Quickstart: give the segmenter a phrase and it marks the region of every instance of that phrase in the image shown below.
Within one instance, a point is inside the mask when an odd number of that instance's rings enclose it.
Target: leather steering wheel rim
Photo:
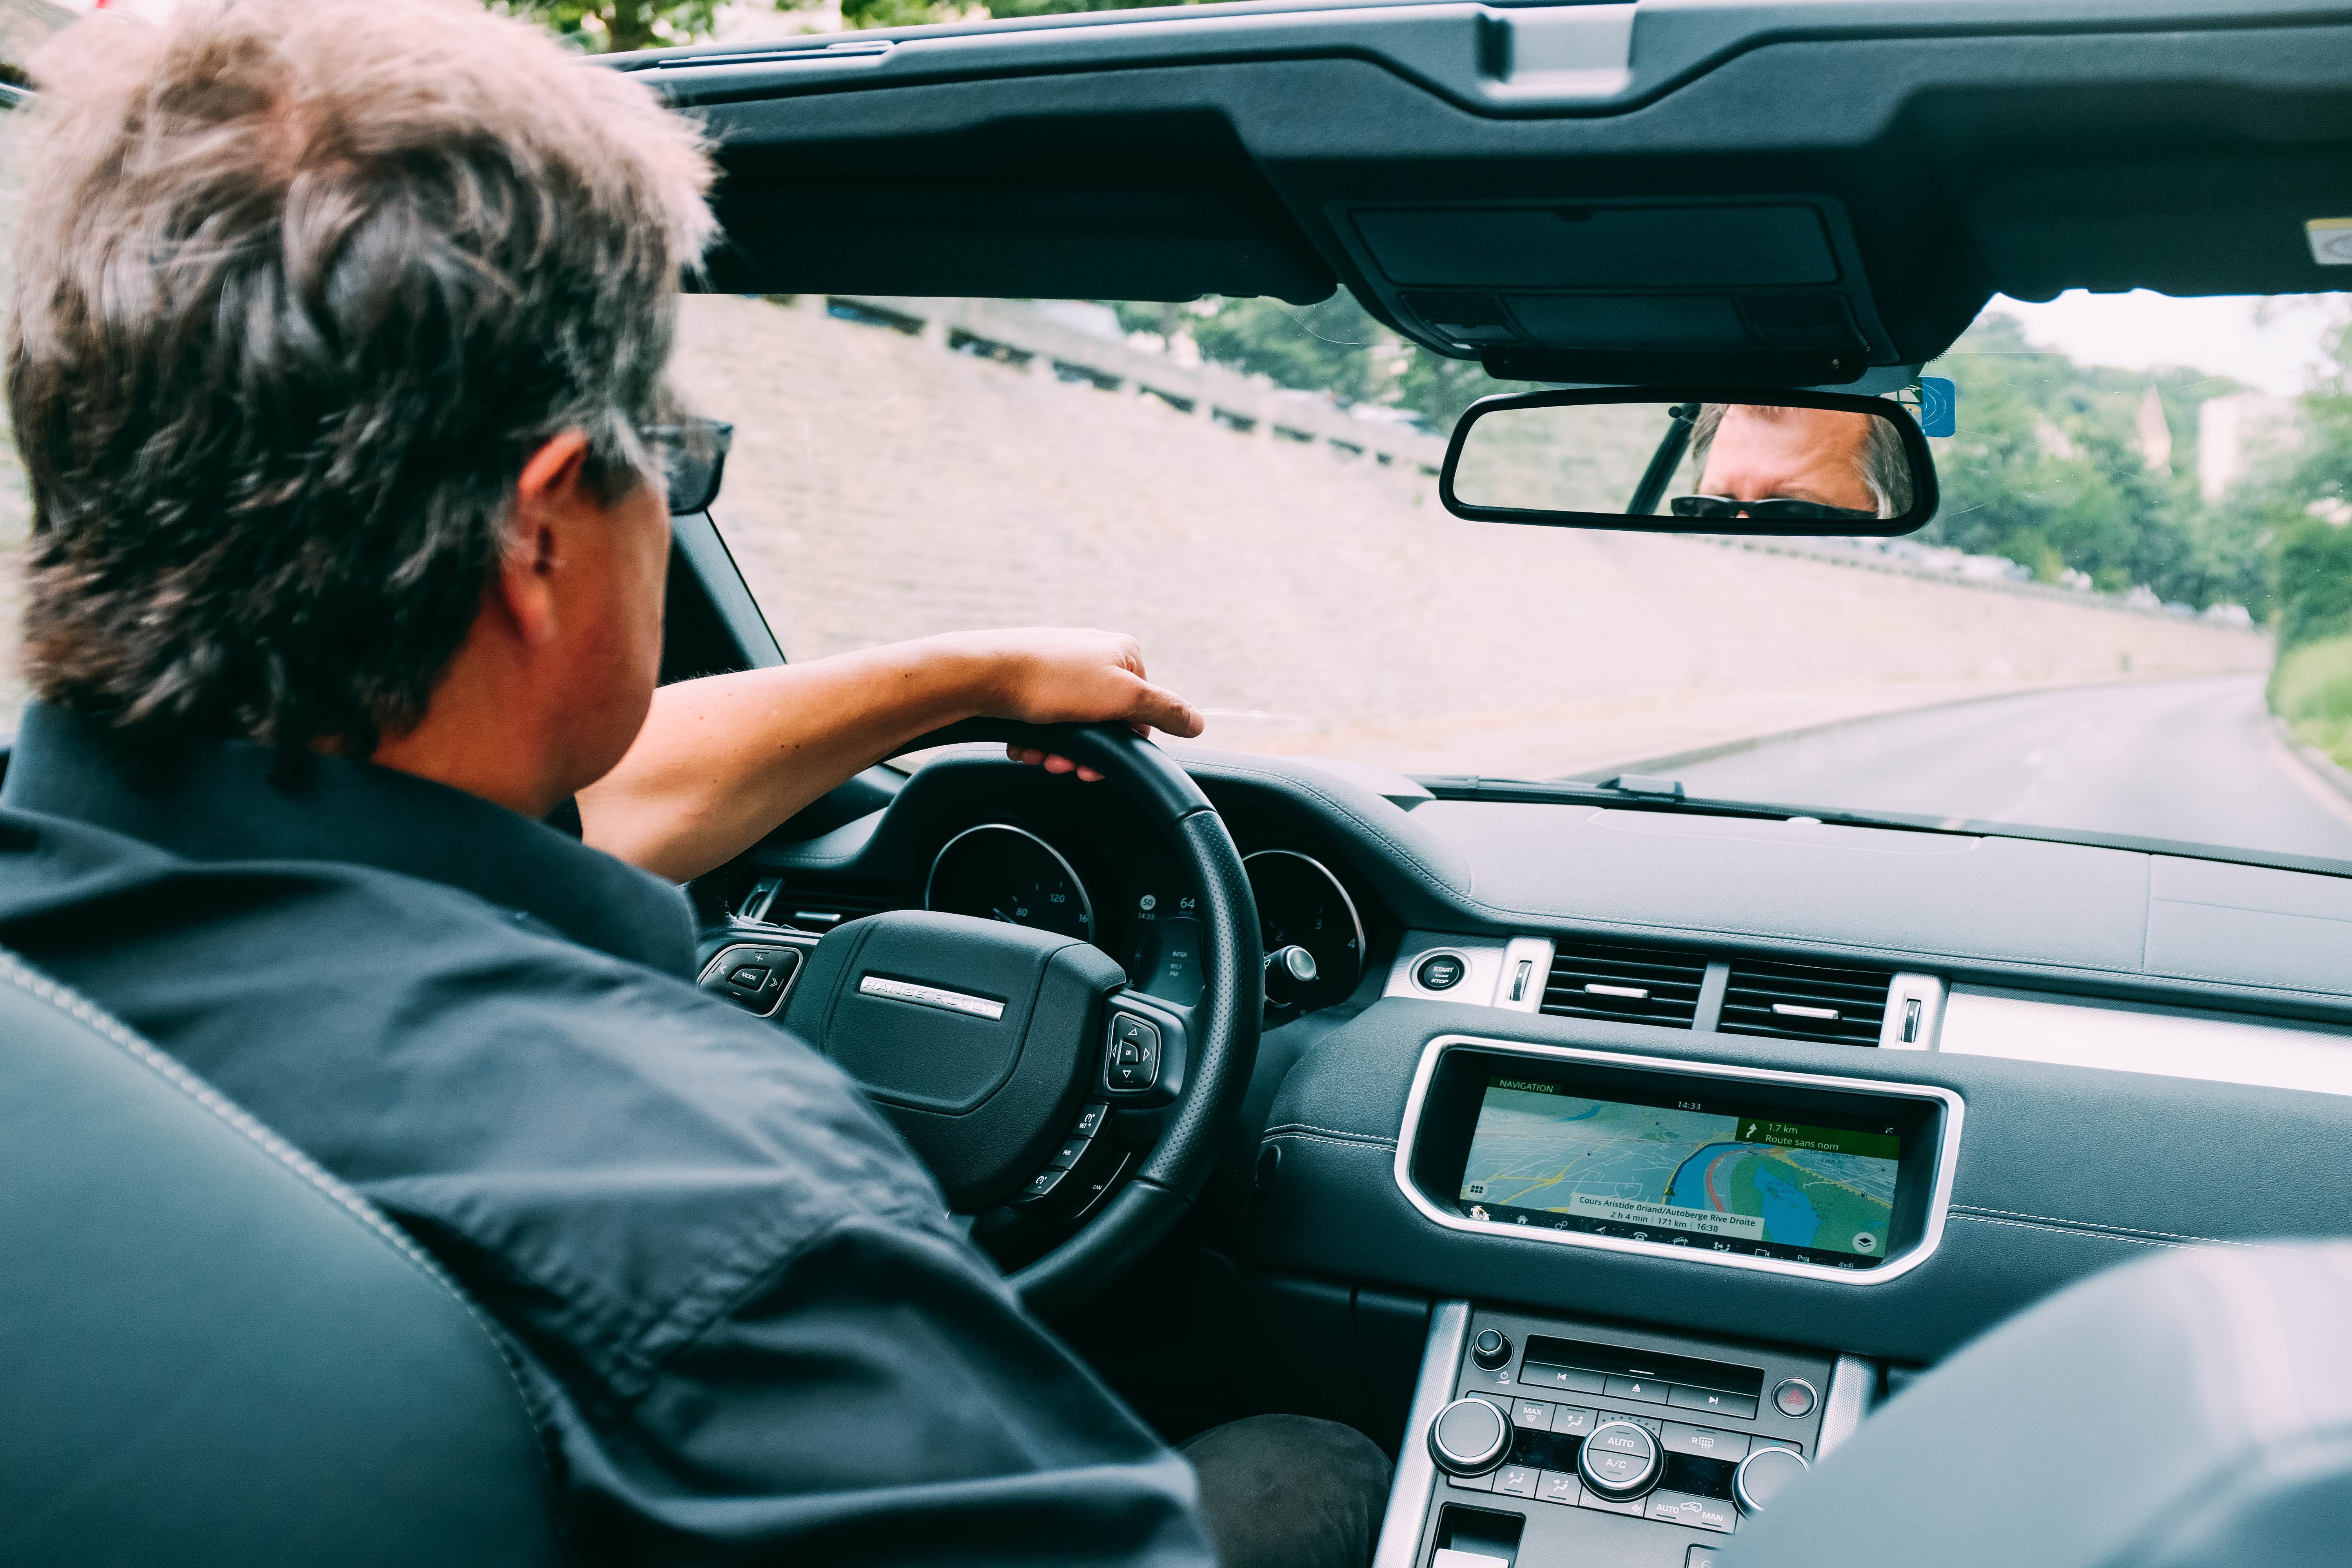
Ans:
[[[952,725],[908,745],[908,751],[971,742],[1039,748],[1094,768],[1137,805],[1176,852],[1200,896],[1204,987],[1187,1030],[1191,1076],[1168,1112],[1166,1129],[1132,1177],[1075,1235],[1009,1278],[1029,1309],[1045,1315],[1082,1304],[1164,1237],[1182,1216],[1205,1184],[1237,1119],[1255,1064],[1263,1014],[1263,953],[1259,921],[1244,866],[1221,818],[1194,781],[1168,754],[1123,723],[1037,725],[980,718]]]

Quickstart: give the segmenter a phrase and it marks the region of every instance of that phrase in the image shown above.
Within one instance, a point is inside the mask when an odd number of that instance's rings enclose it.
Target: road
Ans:
[[[2270,735],[2261,676],[2231,677],[2079,688],[1974,701],[1848,723],[1706,761],[1665,767],[1694,795],[1969,818],[2352,859],[2352,807],[2301,772]]]

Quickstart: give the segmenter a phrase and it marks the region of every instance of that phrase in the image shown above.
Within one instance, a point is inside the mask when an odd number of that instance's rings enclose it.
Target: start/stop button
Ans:
[[[1466,963],[1460,955],[1449,952],[1439,952],[1423,959],[1414,971],[1416,982],[1423,989],[1440,992],[1451,989],[1461,982],[1466,973]]]

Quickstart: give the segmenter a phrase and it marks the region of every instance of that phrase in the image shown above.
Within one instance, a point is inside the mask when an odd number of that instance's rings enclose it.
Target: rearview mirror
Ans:
[[[1440,478],[1440,498],[1452,513],[1471,520],[1567,527],[1780,536],[1896,536],[1915,531],[1934,516],[1938,495],[1927,442],[1907,411],[1887,398],[1842,394],[1716,389],[1601,388],[1490,397],[1470,406],[1454,432]]]

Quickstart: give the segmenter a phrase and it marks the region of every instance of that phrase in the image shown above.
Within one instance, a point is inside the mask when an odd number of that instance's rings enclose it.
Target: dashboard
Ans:
[[[1346,1418],[1402,1442],[1381,1564],[1426,1568],[1449,1552],[1497,1561],[1688,1564],[1735,1534],[1771,1487],[1839,1441],[1885,1390],[2056,1289],[2148,1252],[2345,1234],[2351,1192],[2352,985],[2352,882],[2321,875],[2071,844],[1487,798],[1359,770],[1187,749],[1181,755],[1245,854],[1269,948],[1304,947],[1318,975],[1272,1005],[1241,1124],[1202,1202],[1198,1242],[1244,1279],[1248,1335],[1182,1376],[1242,1376],[1269,1406]],[[1121,795],[970,750],[940,753],[879,809],[824,833],[761,845],[723,890],[735,942],[812,942],[833,925],[880,909],[930,907],[1087,934],[1144,989],[1176,1001],[1196,985],[1183,876]],[[1644,1404],[1652,1388],[1718,1404],[1696,1415]],[[1431,1447],[1441,1419],[1476,1456]],[[1602,1429],[1631,1458],[1581,1448]]]

